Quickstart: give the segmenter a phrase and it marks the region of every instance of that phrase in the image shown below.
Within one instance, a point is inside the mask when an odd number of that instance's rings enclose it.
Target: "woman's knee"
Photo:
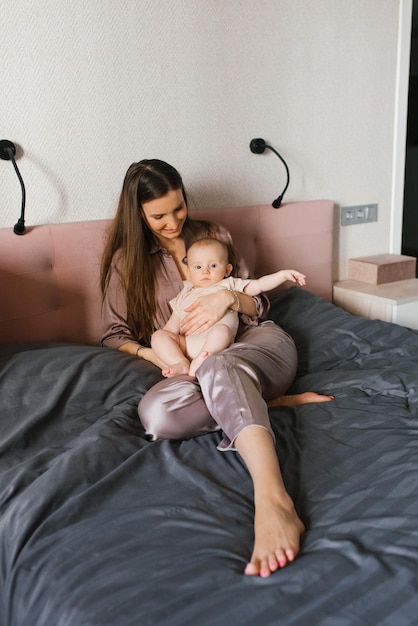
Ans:
[[[152,387],[143,397],[138,405],[138,415],[147,435],[154,439],[184,439],[219,429],[209,413],[201,394],[199,385],[196,380],[184,375],[168,379],[164,379]]]
[[[294,380],[297,368],[297,355],[295,345],[291,337],[277,326],[258,327],[254,330],[262,329],[261,332],[246,332],[243,339],[221,352],[209,356],[198,369],[196,374],[202,387],[204,396],[218,389],[220,395],[227,387],[234,384],[244,388],[256,387],[265,399],[270,399],[286,392]]]

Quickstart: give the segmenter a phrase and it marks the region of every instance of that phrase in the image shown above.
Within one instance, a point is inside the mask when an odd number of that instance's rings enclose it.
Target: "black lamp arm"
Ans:
[[[250,150],[256,154],[260,154],[264,152],[266,148],[267,148],[276,154],[283,164],[285,168],[286,172],[286,183],[284,188],[281,194],[274,200],[272,204],[273,208],[279,208],[285,193],[286,192],[290,182],[290,175],[288,166],[283,157],[279,153],[276,149],[266,143],[264,139],[261,138],[251,139],[250,146]]]
[[[21,215],[14,227],[15,234],[23,234],[25,230],[25,220],[24,218],[25,214],[26,192],[24,182],[21,175],[15,160],[14,155],[12,155],[11,158],[12,162],[20,183],[21,187],[22,194],[21,211]]]
[[[14,227],[14,233],[18,235],[24,234],[25,230],[25,214],[26,192],[24,182],[17,165],[15,158],[16,149],[14,144],[10,141],[6,140],[0,140],[0,158],[6,160],[11,160],[13,164],[16,173],[21,186],[22,196],[21,211],[21,215]]]
[[[266,148],[268,148],[276,154],[283,164],[285,168],[286,172],[286,177],[287,177],[285,186],[282,192],[278,197],[278,198],[274,200],[272,204],[273,208],[279,208],[279,207],[286,192],[288,188],[290,181],[290,175],[288,166],[286,162],[283,158],[279,153],[279,152],[272,147],[266,144]]]

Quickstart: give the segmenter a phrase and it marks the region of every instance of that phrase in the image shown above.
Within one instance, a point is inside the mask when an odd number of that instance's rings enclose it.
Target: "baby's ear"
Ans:
[[[230,264],[227,264],[225,272],[225,279],[227,276],[228,278],[231,273],[233,269],[233,265],[229,263]]]

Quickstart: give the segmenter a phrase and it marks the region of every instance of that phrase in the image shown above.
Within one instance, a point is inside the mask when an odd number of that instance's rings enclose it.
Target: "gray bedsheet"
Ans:
[[[294,335],[299,355],[299,372],[291,391],[313,390],[336,395],[332,403],[270,410],[285,482],[307,527],[298,560],[265,580],[241,574],[251,552],[253,511],[251,479],[238,455],[215,450],[222,434],[212,434],[185,441],[147,442],[135,410],[140,396],[161,377],[153,366],[113,350],[64,344],[0,347],[0,624],[6,626],[91,626],[165,625],[169,626],[256,625],[402,626],[418,624],[418,333],[391,324],[354,317],[306,291],[294,288],[274,299],[269,316]]]

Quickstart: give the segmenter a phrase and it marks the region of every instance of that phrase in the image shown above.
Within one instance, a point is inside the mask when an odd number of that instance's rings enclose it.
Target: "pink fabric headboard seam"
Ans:
[[[101,256],[109,220],[87,221],[29,227],[23,236],[15,236],[12,228],[0,229],[0,344],[28,341],[63,341],[97,345],[101,336],[101,297],[99,283]],[[191,212],[191,216],[221,223],[229,229],[236,245],[246,259],[255,277],[285,268],[297,269],[308,275],[307,289],[329,300],[332,300],[332,255],[334,204],[331,200],[286,203],[278,211],[269,206],[255,206],[209,210]]]

